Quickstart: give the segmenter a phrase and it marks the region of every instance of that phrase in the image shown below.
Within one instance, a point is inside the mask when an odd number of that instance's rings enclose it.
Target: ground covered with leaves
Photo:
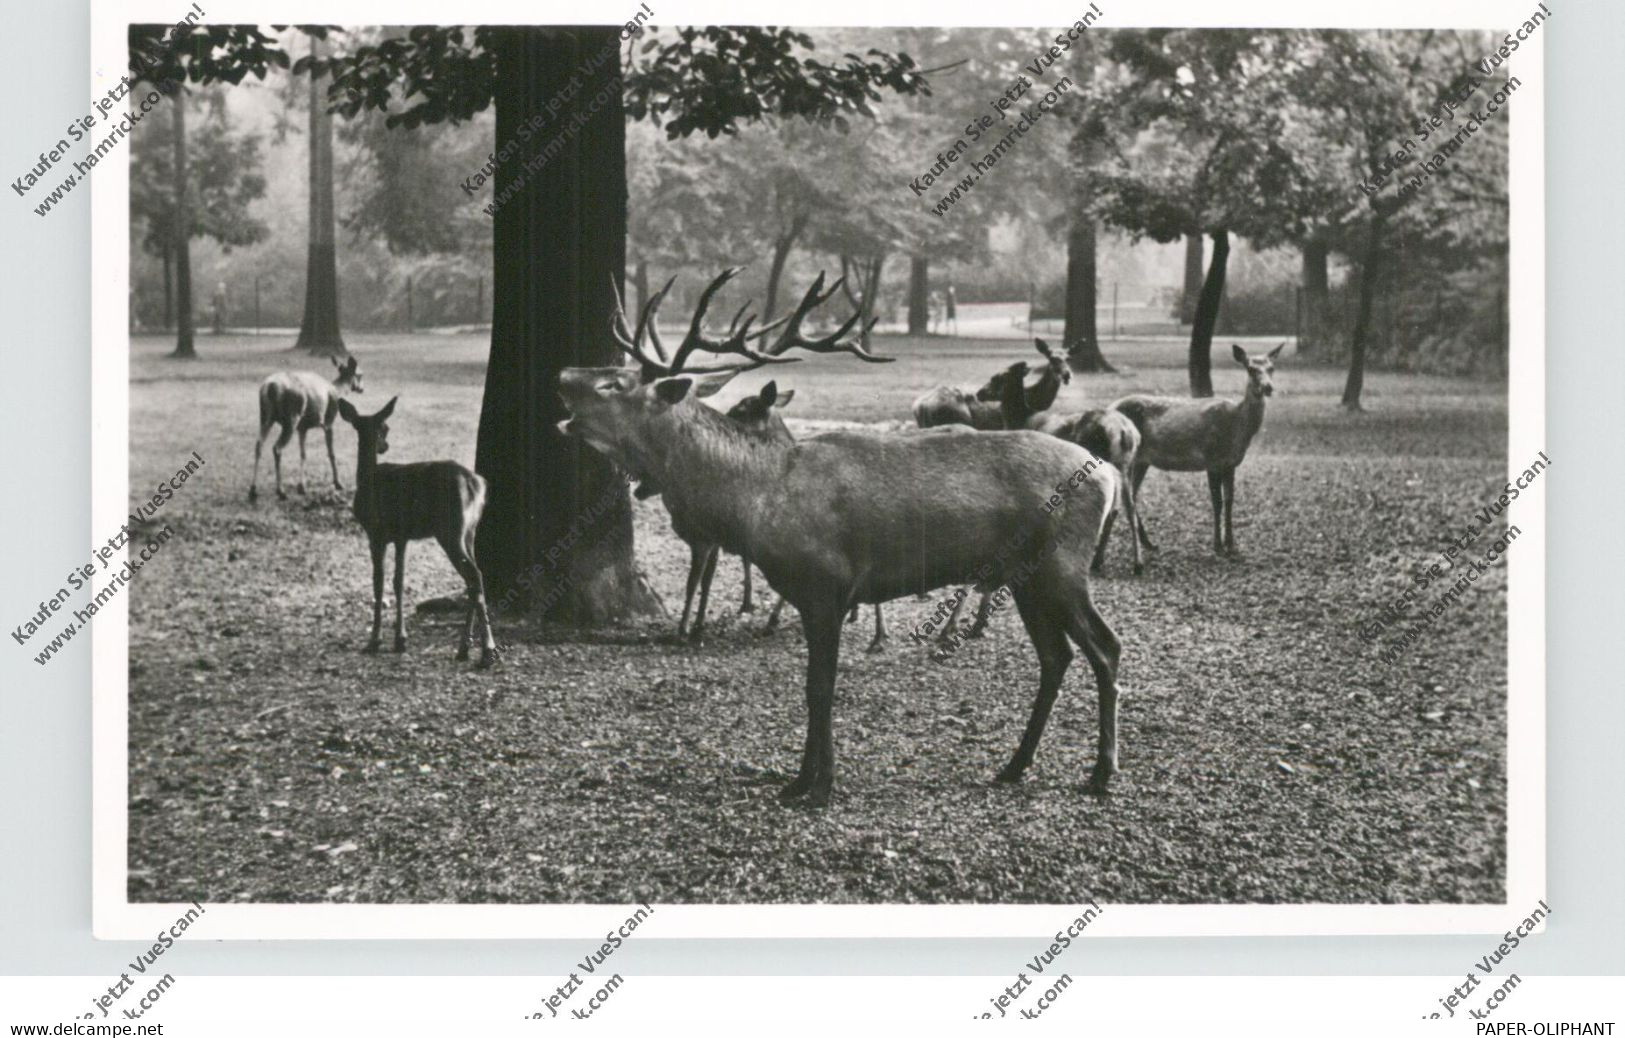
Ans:
[[[1264,426],[1236,480],[1237,561],[1213,556],[1204,477],[1152,472],[1141,505],[1160,550],[1136,579],[1120,537],[1094,596],[1123,642],[1120,775],[1104,799],[1082,791],[1095,751],[1093,678],[1075,662],[1028,780],[1016,788],[991,783],[1019,739],[1036,687],[1037,661],[1012,607],[944,665],[905,636],[949,592],[887,604],[890,646],[867,656],[871,610],[844,637],[836,710],[837,798],[826,811],[781,807],[774,795],[800,762],[805,647],[794,617],[775,635],[760,632],[770,594],[758,577],[759,610],[740,616],[740,562],[725,558],[713,589],[713,636],[701,647],[673,643],[674,619],[586,632],[498,616],[503,663],[485,673],[453,661],[454,617],[410,615],[407,654],[362,655],[371,615],[366,538],[330,487],[318,431],[308,465],[312,493],[277,502],[264,461],[259,504],[247,502],[259,378],[283,367],[321,368],[269,339],[201,337],[198,362],[166,360],[167,342],[138,337],[131,364],[132,507],[197,450],[208,463],[159,514],[176,535],[133,583],[130,652],[129,896],[136,901],[371,902],[1270,902],[1478,902],[1502,900],[1505,871],[1506,572],[1500,563],[1391,666],[1356,633],[1503,486],[1506,461],[1505,383],[1374,373],[1362,415],[1336,408],[1342,373],[1283,358]],[[355,337],[371,411],[398,392],[390,461],[450,457],[472,464],[486,341],[478,336]],[[884,369],[824,358],[773,374],[799,394],[785,415],[800,435],[846,421],[901,428],[913,396],[937,382],[978,382],[1031,349],[1016,341],[884,338],[874,348],[902,359]],[[1108,343],[1121,374],[1077,377],[1056,406],[1077,410],[1134,391],[1184,392],[1182,343]],[[636,505],[638,559],[675,614],[689,557],[657,499]],[[407,606],[461,589],[438,547],[422,542],[408,552]],[[340,476],[353,488],[356,440],[339,424]],[[1215,371],[1219,394],[1239,394],[1244,376],[1226,358]],[[764,381],[745,377],[722,405]]]

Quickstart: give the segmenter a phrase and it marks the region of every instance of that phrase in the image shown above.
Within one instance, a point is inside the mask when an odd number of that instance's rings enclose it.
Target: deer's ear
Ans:
[[[696,397],[703,398],[713,396],[726,386],[733,377],[733,372],[710,376],[696,380],[694,390]]]
[[[789,404],[793,398],[796,391],[793,389],[787,389],[778,394],[774,406],[782,408]]]
[[[667,405],[675,405],[685,398],[693,385],[693,378],[686,376],[675,376],[656,381],[653,385],[654,394],[658,400]]]
[[[1268,356],[1272,361],[1277,358],[1286,344],[1284,340],[1283,342],[1269,352]]]
[[[379,419],[386,419],[390,417],[398,400],[398,396],[391,398],[388,403],[373,417]]]
[[[764,407],[769,407],[773,406],[778,395],[778,391],[775,380],[770,380],[760,390],[758,396]]]
[[[1232,355],[1236,362],[1244,366],[1248,365],[1249,359],[1245,351],[1238,344],[1233,344],[1232,349]]]
[[[340,397],[338,400],[338,409],[341,416],[349,423],[353,425],[358,424],[359,416],[357,410],[347,399]]]
[[[1052,356],[1051,348],[1045,340],[1035,337],[1034,340],[1035,346],[1039,352],[1047,358]]]
[[[342,369],[343,366],[337,356],[329,354],[329,358],[334,367]]]

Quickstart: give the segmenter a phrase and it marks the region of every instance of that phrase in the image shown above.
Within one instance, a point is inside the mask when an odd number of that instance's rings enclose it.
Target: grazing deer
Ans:
[[[912,405],[912,412],[920,429],[954,424],[966,425],[979,430],[995,430],[1004,428],[1000,404],[1003,387],[1017,365],[1012,365],[977,389],[949,386],[938,386],[921,395]],[[1063,356],[1056,355],[1042,339],[1034,339],[1035,344],[1046,363],[1041,379],[1029,392],[1035,411],[1046,410],[1052,405],[1062,386],[1070,382],[1071,374]],[[1019,365],[1024,375],[1028,367],[1024,363]]]
[[[256,443],[254,469],[249,496],[250,501],[257,500],[257,478],[263,446],[272,426],[281,426],[281,434],[272,446],[278,499],[287,498],[282,486],[280,461],[282,451],[296,430],[299,436],[300,466],[299,492],[305,493],[306,433],[319,425],[323,431],[335,489],[343,491],[337,471],[333,440],[333,428],[341,392],[347,389],[357,394],[362,393],[361,375],[356,358],[352,354],[341,363],[336,357],[331,360],[339,372],[331,383],[312,372],[280,372],[267,377],[259,387],[259,436]]]
[[[1131,420],[1140,433],[1141,445],[1129,479],[1130,491],[1138,502],[1141,482],[1150,466],[1172,471],[1207,471],[1214,524],[1213,544],[1215,553],[1236,555],[1232,518],[1235,469],[1243,462],[1251,441],[1262,426],[1266,398],[1273,394],[1273,362],[1284,347],[1284,342],[1262,357],[1252,358],[1238,345],[1233,345],[1233,358],[1247,370],[1248,386],[1241,401],[1148,396],[1129,396],[1112,403],[1111,408]],[[1147,550],[1154,550],[1141,516],[1136,512],[1134,532]]]
[[[404,557],[408,541],[435,538],[465,583],[468,600],[456,659],[467,660],[476,613],[482,629],[480,667],[490,666],[497,651],[484,594],[483,576],[475,560],[475,537],[486,499],[486,480],[463,465],[447,460],[399,464],[379,463],[377,457],[387,451],[388,421],[398,398],[392,398],[378,413],[364,417],[347,399],[338,400],[338,408],[345,421],[355,428],[358,438],[358,460],[353,514],[368,535],[373,577],[373,623],[367,652],[379,651],[385,552],[388,545],[394,544],[395,653],[406,651],[403,611]]]
[[[1023,392],[1019,382],[1006,385],[1001,403],[1006,428],[1025,428],[1046,433],[1076,444],[1115,466],[1121,476],[1119,506],[1108,515],[1091,569],[1096,574],[1103,572],[1106,542],[1118,511],[1122,512],[1131,532],[1138,527],[1136,500],[1128,479],[1138,455],[1141,439],[1138,429],[1127,416],[1110,408],[1067,414],[1034,410],[1030,395]],[[1137,576],[1144,571],[1138,538],[1131,536],[1133,571]],[[986,624],[985,602],[972,633]]]
[[[602,452],[635,477],[649,476],[661,487],[674,523],[752,560],[800,614],[809,652],[806,686],[808,725],[799,774],[780,792],[781,799],[827,805],[834,780],[833,710],[842,619],[855,602],[875,603],[972,579],[983,588],[1009,583],[1040,660],[1039,688],[1026,730],[1000,781],[1017,782],[1031,763],[1076,643],[1089,658],[1099,689],[1099,742],[1090,787],[1103,793],[1116,766],[1118,640],[1089,599],[1086,550],[1096,543],[1118,477],[1078,446],[1028,431],[962,435],[892,435],[842,430],[786,444],[749,435],[732,419],[694,401],[694,378],[677,359],[652,383],[621,367],[569,368],[559,374],[559,391],[569,417],[558,427]],[[810,341],[800,334],[800,316],[829,297],[820,275],[768,355],[793,347],[816,353],[847,352],[867,362],[882,361],[846,337],[859,319],[855,314],[827,337]],[[647,367],[651,362],[629,336],[619,306],[611,328],[621,349]],[[745,356],[737,371],[770,361],[732,336],[717,351]]]

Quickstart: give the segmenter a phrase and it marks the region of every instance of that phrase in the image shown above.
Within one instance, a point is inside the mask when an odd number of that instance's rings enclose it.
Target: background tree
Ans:
[[[495,102],[497,148],[512,148],[494,176],[494,328],[475,466],[492,482],[491,500],[480,529],[479,552],[491,593],[500,598],[523,577],[522,596],[543,572],[567,586],[549,613],[555,619],[594,624],[656,607],[633,564],[630,504],[621,481],[605,458],[557,434],[556,423],[564,417],[553,387],[561,367],[621,362],[608,333],[615,293],[624,280],[627,225],[625,119],[653,119],[674,140],[700,131],[713,138],[768,116],[826,118],[870,113],[882,90],[911,93],[925,88],[911,58],[877,52],[825,62],[810,56],[811,38],[793,30],[757,27],[679,28],[644,38],[642,57],[624,70],[618,29],[595,27],[415,27],[406,38],[364,46],[331,59],[330,103],[348,117],[365,107],[389,110],[398,90],[405,108],[390,113],[390,124],[404,128],[466,118]],[[577,548],[559,573],[545,553],[568,536],[579,514],[602,502],[590,551]],[[571,99],[556,116],[546,106],[570,84]]]
[[[185,84],[239,83],[251,72],[262,79],[273,64],[288,68],[288,57],[276,45],[276,40],[252,26],[180,25],[131,24],[128,34],[132,86],[149,83],[161,90],[170,106],[173,207],[171,221],[174,228],[193,227],[187,160],[186,115],[183,99]],[[176,358],[195,357],[189,234],[176,234],[172,250],[175,278]]]
[[[173,120],[144,120],[137,125],[131,140],[130,202],[132,221],[141,227],[140,248],[161,260],[164,274],[163,326],[170,327],[175,318],[172,272],[178,265],[187,268],[188,285],[190,262],[178,263],[180,239],[211,237],[225,249],[258,243],[269,235],[265,222],[250,216],[250,204],[265,194],[266,183],[261,171],[260,139],[257,134],[233,134],[225,122],[223,109],[212,105],[208,116],[179,152],[186,158],[187,184],[185,215],[189,222],[183,235],[178,222],[175,129]],[[179,92],[166,102],[178,107],[186,101]]]
[[[1211,349],[1233,233],[1263,248],[1291,237],[1303,220],[1303,176],[1281,139],[1285,129],[1282,112],[1290,96],[1282,69],[1292,42],[1288,33],[1251,30],[1122,30],[1102,36],[1112,63],[1110,74],[1097,77],[1089,92],[1088,137],[1105,145],[1097,179],[1101,210],[1108,222],[1132,234],[1167,243],[1202,234],[1212,242],[1210,261],[1193,318],[1188,367],[1192,396],[1212,396]]]
[[[346,351],[340,330],[335,235],[333,139],[332,118],[321,89],[321,37],[309,37],[309,79],[308,130],[309,182],[307,231],[308,248],[304,311],[295,348],[320,356],[343,356]]]

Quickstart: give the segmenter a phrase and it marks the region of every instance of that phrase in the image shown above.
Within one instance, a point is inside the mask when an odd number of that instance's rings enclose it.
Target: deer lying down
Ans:
[[[976,389],[940,385],[917,398],[912,405],[912,412],[920,429],[958,424],[981,430],[993,430],[1005,428],[999,402],[1007,379],[1015,364]],[[1070,382],[1071,374],[1063,356],[1056,355],[1044,340],[1035,338],[1034,344],[1047,361],[1039,382],[1028,390],[1037,412],[1051,407],[1062,386]],[[1019,365],[1024,373],[1028,366],[1024,363]]]
[[[830,799],[834,778],[833,709],[842,618],[855,602],[874,603],[959,582],[974,573],[983,587],[997,587],[1025,568],[1024,579],[1013,581],[1014,598],[1040,658],[1039,688],[1027,729],[1001,780],[1017,781],[1031,763],[1076,643],[1090,660],[1099,689],[1099,744],[1090,787],[1103,793],[1116,766],[1117,638],[1089,600],[1087,554],[1097,540],[1118,477],[1078,446],[1026,431],[950,436],[894,436],[838,431],[790,444],[749,436],[736,421],[694,401],[692,376],[678,372],[646,384],[625,368],[568,368],[560,374],[559,391],[569,416],[559,429],[586,442],[636,477],[648,477],[661,487],[674,522],[703,533],[726,550],[749,555],[773,586],[799,611],[809,650],[807,735],[800,771],[780,797],[824,806]],[[792,319],[779,346],[879,360],[843,338],[857,321],[853,317],[825,339],[805,340]],[[619,319],[615,333],[623,350],[638,356]],[[741,345],[742,371],[763,362]]]
[[[1133,468],[1141,445],[1140,431],[1126,415],[1108,408],[1069,414],[1061,414],[1045,410],[1035,412],[1030,398],[1015,385],[1007,385],[1001,403],[1003,416],[1008,429],[1027,428],[1073,442],[1115,466],[1122,477],[1118,505],[1108,516],[1092,565],[1092,573],[1103,572],[1106,542],[1117,513],[1121,511],[1131,531],[1137,528],[1137,505],[1127,477]],[[1138,575],[1144,572],[1138,537],[1131,537],[1133,572]],[[986,624],[985,614],[979,610],[975,631]]]
[[[282,451],[296,430],[299,436],[300,464],[299,492],[305,493],[306,432],[320,425],[323,431],[335,489],[342,491],[337,471],[333,440],[333,428],[340,393],[347,389],[357,394],[362,393],[361,376],[356,358],[350,355],[342,364],[336,357],[332,361],[338,372],[332,383],[312,372],[280,372],[267,377],[259,387],[259,434],[255,449],[255,461],[249,496],[250,501],[257,500],[257,478],[263,446],[272,427],[280,425],[281,433],[273,447],[277,494],[280,499],[287,498],[282,486],[280,461]]]
[[[461,464],[447,460],[397,464],[378,463],[377,456],[387,451],[388,420],[399,398],[392,398],[377,414],[363,417],[347,399],[337,404],[344,419],[357,430],[358,462],[353,514],[368,535],[373,571],[373,624],[367,652],[379,651],[385,549],[394,544],[395,653],[406,651],[403,611],[404,557],[408,541],[435,538],[466,583],[468,602],[456,659],[467,660],[476,613],[482,628],[481,668],[490,666],[497,652],[484,594],[483,577],[474,559],[475,536],[486,498],[486,480]]]
[[[1141,482],[1150,466],[1172,471],[1207,471],[1213,515],[1213,548],[1217,554],[1236,554],[1232,520],[1235,469],[1243,462],[1251,441],[1263,424],[1266,398],[1273,394],[1273,362],[1284,346],[1284,342],[1262,357],[1252,358],[1238,345],[1233,345],[1233,358],[1248,371],[1248,386],[1241,401],[1147,396],[1129,396],[1112,403],[1111,408],[1131,420],[1140,433],[1141,445],[1129,480],[1131,492],[1138,502]],[[1146,550],[1155,550],[1137,512],[1134,530]]]

